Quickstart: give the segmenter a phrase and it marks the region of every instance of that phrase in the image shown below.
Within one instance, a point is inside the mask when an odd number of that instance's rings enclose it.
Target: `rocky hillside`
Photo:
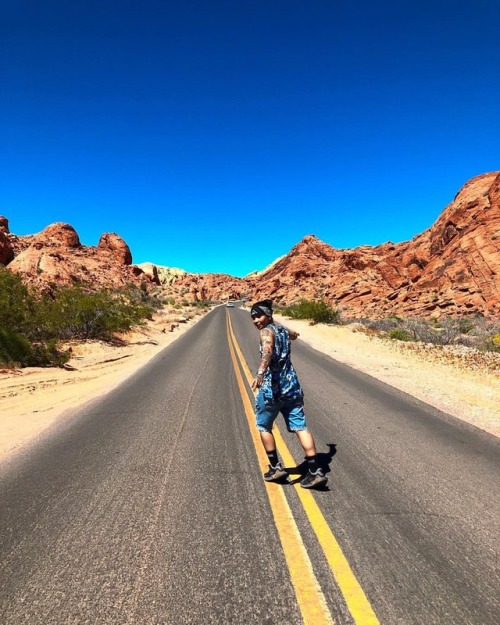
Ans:
[[[180,277],[186,275],[186,271],[178,268],[166,267],[161,266],[148,262],[135,265],[140,269],[154,282],[158,284],[168,285],[172,284]]]
[[[131,284],[140,285],[143,280],[150,281],[143,271],[132,265],[132,256],[128,245],[116,233],[106,233],[101,236],[98,245],[94,247],[82,245],[74,228],[66,223],[54,223],[38,234],[23,236],[17,236],[9,232],[8,220],[4,217],[0,217],[0,262],[13,272],[21,276],[24,282],[38,290],[45,291],[51,289],[53,285],[72,285],[76,284],[89,285],[93,288],[109,286],[118,288]]]
[[[410,241],[397,244],[387,243],[377,246],[363,246],[352,249],[336,249],[311,235],[307,236],[288,253],[262,272],[252,274],[241,280],[225,276],[210,276],[187,274],[174,283],[171,289],[189,299],[214,298],[219,299],[246,296],[253,300],[269,297],[280,303],[292,303],[302,298],[323,298],[352,316],[381,317],[396,313],[411,316],[467,315],[477,313],[500,318],[500,172],[492,172],[474,178],[464,185],[455,198],[444,210],[434,225]]]
[[[500,318],[500,172],[492,172],[474,178],[467,182],[430,228],[409,241],[397,244],[387,243],[377,246],[363,246],[351,249],[336,249],[310,234],[267,268],[241,279],[224,274],[193,274],[148,263],[133,267],[130,249],[117,234],[103,234],[97,247],[82,246],[73,227],[66,224],[53,224],[37,235],[17,237],[9,232],[7,219],[0,217],[0,262],[38,288],[46,288],[49,283],[66,284],[78,282],[119,287],[131,282],[140,283],[144,281],[163,285],[164,294],[191,301],[238,299],[245,296],[252,300],[270,297],[278,303],[289,304],[304,298],[320,298],[342,308],[348,316],[377,318],[395,314],[410,316],[468,315],[479,313],[489,317]]]
[[[267,296],[288,302],[304,297],[321,297],[357,315],[384,316],[390,313],[425,316],[445,312],[449,314],[465,314],[480,312],[489,316],[500,316],[500,171],[476,177],[467,183],[447,207],[433,226],[410,241],[398,244],[386,243],[375,247],[367,246],[344,250],[335,249],[312,236],[307,236],[282,260],[256,280],[249,281],[252,297]]]

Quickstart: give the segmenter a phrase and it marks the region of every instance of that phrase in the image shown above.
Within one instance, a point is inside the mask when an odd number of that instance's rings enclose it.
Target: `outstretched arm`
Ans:
[[[260,388],[263,380],[264,374],[270,364],[272,357],[274,345],[274,332],[270,329],[266,327],[260,331],[260,338],[262,349],[262,355],[257,373],[252,383],[252,389]]]
[[[298,338],[299,334],[299,333],[284,326],[283,326],[287,331],[289,335],[290,340],[295,340]]]

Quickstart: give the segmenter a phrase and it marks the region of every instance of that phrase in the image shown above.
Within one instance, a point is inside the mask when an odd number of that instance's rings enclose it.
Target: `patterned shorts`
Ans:
[[[307,429],[305,416],[303,406],[304,406],[302,398],[290,400],[278,400],[271,404],[265,403],[263,394],[259,393],[256,398],[256,421],[257,429],[262,432],[270,432],[274,422],[280,412],[283,415],[288,431],[293,432],[302,431]]]

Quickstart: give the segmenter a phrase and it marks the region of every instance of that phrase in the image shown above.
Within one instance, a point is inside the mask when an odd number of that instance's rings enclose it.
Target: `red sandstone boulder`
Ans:
[[[48,226],[40,233],[33,236],[31,243],[34,246],[38,249],[42,249],[42,247],[54,247],[67,248],[71,249],[80,247],[81,245],[78,235],[74,228],[68,224],[58,222]]]
[[[14,257],[8,264],[8,269],[20,275],[26,283],[41,291],[51,290],[56,285],[68,286],[79,284],[91,289],[97,289],[107,287],[122,288],[130,284],[141,285],[145,280],[149,282],[143,271],[136,267],[130,267],[131,255],[128,246],[118,235],[112,234],[103,235],[97,247],[83,246],[74,228],[67,224],[57,223],[49,226],[40,233],[23,237],[10,234],[6,235],[14,251]]]
[[[0,216],[0,264],[5,265],[9,263],[14,257],[14,251],[12,245],[8,236],[9,232],[8,220],[5,216]]]
[[[7,265],[14,257],[14,251],[11,243],[8,237],[6,232],[0,227],[0,264]]]
[[[132,255],[129,247],[121,237],[114,233],[105,233],[101,235],[98,245],[98,248],[109,250],[120,264],[127,265],[132,265]]]
[[[140,265],[135,265],[133,269],[138,270],[142,272],[155,284],[160,285],[161,283],[159,278],[159,274],[157,266],[152,263],[144,263]]]
[[[8,219],[6,217],[2,216],[0,216],[0,231],[1,231],[7,234],[9,233]]]

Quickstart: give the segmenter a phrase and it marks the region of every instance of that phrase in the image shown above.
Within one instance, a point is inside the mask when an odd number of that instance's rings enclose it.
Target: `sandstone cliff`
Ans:
[[[6,217],[0,217],[0,261],[11,271],[21,276],[24,282],[39,290],[49,290],[55,285],[71,285],[80,284],[94,289],[108,286],[118,288],[131,284],[140,285],[147,278],[141,270],[132,266],[132,256],[128,245],[116,233],[106,233],[102,235],[96,247],[85,246],[81,244],[78,234],[70,224],[58,223],[50,225],[37,235],[17,236],[9,232],[8,223]]]
[[[186,271],[178,268],[168,267],[154,264],[150,262],[135,265],[142,270],[147,275],[156,283],[162,285],[169,285],[174,283],[178,278],[187,274]]]
[[[255,272],[240,280],[227,276],[195,276],[187,274],[175,282],[174,292],[190,299],[235,299],[245,296],[253,300],[269,297],[280,303],[289,304],[304,298],[321,298],[343,309],[348,316],[382,317],[392,314],[411,316],[468,315],[477,313],[492,317],[500,317],[500,172],[492,172],[474,178],[464,185],[455,198],[444,210],[434,225],[410,241],[397,244],[385,243],[378,246],[363,246],[352,249],[336,249],[309,234],[286,255],[261,272]]]
[[[11,234],[6,217],[0,217],[0,262],[37,288],[46,289],[52,284],[81,284],[118,287],[131,283],[140,284],[144,281],[161,285],[165,295],[189,301],[272,298],[276,303],[289,304],[304,298],[321,298],[343,309],[347,316],[380,318],[393,314],[409,316],[470,315],[475,313],[500,318],[500,172],[492,172],[474,178],[467,182],[433,225],[410,241],[394,244],[389,242],[376,246],[362,246],[352,249],[336,249],[310,234],[264,270],[239,278],[224,274],[194,274],[148,263],[133,267],[129,246],[117,235],[112,233],[103,234],[97,247],[82,246],[75,230],[68,224],[52,224],[38,234],[21,237]]]

